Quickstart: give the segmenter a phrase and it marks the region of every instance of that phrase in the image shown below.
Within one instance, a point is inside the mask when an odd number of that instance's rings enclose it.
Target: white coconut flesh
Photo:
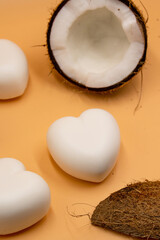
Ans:
[[[120,82],[132,73],[143,56],[145,45],[144,35],[140,25],[131,9],[119,0],[69,0],[58,13],[53,22],[50,34],[50,46],[57,63],[62,71],[71,79],[87,87],[94,88],[105,88],[111,86]]]

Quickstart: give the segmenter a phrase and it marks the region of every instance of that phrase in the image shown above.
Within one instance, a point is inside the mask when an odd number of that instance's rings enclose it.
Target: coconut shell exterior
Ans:
[[[94,88],[88,87],[84,85],[79,83],[74,79],[72,79],[65,74],[58,64],[55,58],[50,45],[50,35],[52,27],[53,24],[56,17],[59,12],[69,0],[63,0],[58,6],[51,16],[48,26],[47,33],[47,44],[48,52],[52,65],[53,63],[53,68],[57,70],[57,72],[61,75],[67,80],[71,83],[84,89],[85,89],[98,92],[104,92],[116,89],[121,87],[124,85],[138,73],[141,69],[144,64],[146,59],[147,47],[148,46],[147,33],[146,24],[144,18],[142,14],[138,9],[134,3],[130,0],[118,0],[120,1],[129,7],[135,15],[138,22],[144,35],[144,40],[145,44],[144,51],[143,55],[136,67],[126,78],[119,82],[115,84],[108,87],[98,88]]]
[[[145,181],[132,184],[112,194],[98,205],[93,213],[91,219],[91,223],[97,226],[115,231],[124,234],[135,237],[146,239],[160,239],[160,181]]]

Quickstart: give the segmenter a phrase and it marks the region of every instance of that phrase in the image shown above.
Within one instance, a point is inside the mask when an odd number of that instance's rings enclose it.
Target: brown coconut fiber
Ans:
[[[107,198],[101,202],[99,204],[94,211],[91,220],[91,224],[104,228],[108,229],[134,237],[142,238],[147,239],[160,239],[160,181],[153,181],[155,182],[145,180],[145,182],[140,182],[133,184],[131,184],[124,188],[112,194]]]

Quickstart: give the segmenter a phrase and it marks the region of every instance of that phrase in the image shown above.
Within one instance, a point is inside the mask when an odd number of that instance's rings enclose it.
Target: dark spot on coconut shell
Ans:
[[[96,92],[102,92],[111,91],[115,89],[119,88],[123,86],[139,72],[144,64],[146,59],[147,48],[148,44],[147,33],[146,24],[145,20],[143,16],[132,0],[118,0],[120,1],[129,7],[135,15],[137,20],[139,23],[143,32],[144,36],[144,40],[145,44],[144,51],[143,55],[139,61],[139,62],[134,70],[125,78],[121,81],[108,87],[98,88],[87,87],[84,85],[79,83],[74,79],[72,79],[65,74],[58,64],[54,55],[53,54],[50,44],[50,35],[52,27],[53,24],[56,17],[59,12],[69,0],[63,0],[58,6],[51,16],[48,26],[47,33],[47,46],[49,55],[51,62],[58,73],[64,77],[67,80],[75,85],[84,89],[90,90]]]
[[[124,188],[112,194],[98,205],[93,213],[91,219],[91,223],[94,225],[128,235],[134,237],[142,238],[147,239],[160,239],[160,181],[146,181],[144,182],[140,182],[133,184],[131,184]]]

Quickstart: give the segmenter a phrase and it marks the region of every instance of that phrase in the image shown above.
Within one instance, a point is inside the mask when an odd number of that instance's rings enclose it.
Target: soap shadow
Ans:
[[[38,153],[38,155],[37,159],[39,159],[38,162],[39,167],[45,178],[46,175],[47,182],[50,187],[51,185],[51,189],[58,187],[60,190],[61,188],[63,192],[64,191],[64,181],[66,186],[66,187],[78,189],[79,193],[83,192],[84,190],[88,193],[89,190],[95,190],[104,184],[106,180],[102,181],[104,182],[98,183],[90,182],[86,181],[73,177],[62,170],[57,164],[52,157],[47,148],[46,149],[42,148],[41,147],[41,152]],[[68,215],[68,205],[66,205],[66,212]],[[66,196],[68,193],[68,189],[65,189],[66,191]],[[111,175],[112,177],[112,172]],[[44,163],[45,161],[45,165]]]
[[[37,151],[37,155],[39,170],[40,168],[41,175],[45,180],[46,178],[48,183],[53,189],[53,186],[58,186],[63,189],[64,185],[63,186],[64,182],[67,183],[67,186],[71,186],[76,189],[78,188],[80,192],[81,191],[85,190],[86,192],[94,189],[99,191],[101,189],[106,188],[106,183],[108,187],[104,193],[104,197],[106,194],[110,193],[111,189],[110,188],[116,180],[116,177],[118,173],[120,165],[121,165],[121,160],[123,160],[124,149],[123,142],[121,142],[121,146],[120,149],[115,166],[114,167],[108,176],[101,182],[95,183],[96,182],[91,182],[79,179],[72,176],[67,173],[60,168],[52,157],[47,147],[41,146],[39,146],[40,151]]]
[[[99,184],[97,183],[95,183],[79,179],[72,176],[67,173],[60,168],[50,154],[48,150],[48,157],[52,166],[58,174],[62,176],[62,178],[70,184],[73,185],[73,184],[80,187],[85,187],[83,186],[91,187],[95,187],[95,186]]]
[[[0,239],[4,239],[5,240],[10,238],[15,239],[18,237],[23,237],[24,233],[26,237],[26,234],[33,234],[31,233],[38,230],[39,231],[40,231],[45,228],[47,228],[47,222],[50,221],[51,217],[52,218],[53,213],[51,208],[50,208],[46,216],[41,219],[40,221],[29,227],[16,233],[9,234],[5,235],[0,235]]]
[[[60,168],[54,160],[48,150],[48,159],[49,159],[52,166],[58,175],[62,176],[63,179],[69,183],[67,184],[73,185],[71,186],[75,185],[76,187],[83,188],[90,188],[88,189],[94,188],[98,188],[101,184],[101,186],[106,184],[106,182],[110,182],[114,176],[115,175],[116,167],[117,164],[114,167],[110,174],[101,182],[92,182],[79,179],[72,176],[67,173]],[[119,162],[120,158],[120,156],[118,156],[117,161],[117,163]]]

